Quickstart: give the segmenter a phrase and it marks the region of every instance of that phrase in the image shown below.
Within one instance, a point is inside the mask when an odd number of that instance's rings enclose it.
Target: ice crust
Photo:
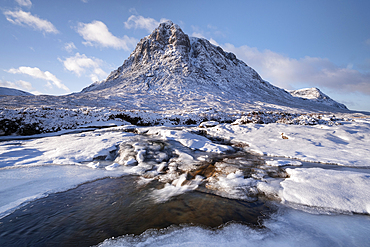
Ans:
[[[123,170],[108,171],[104,169],[94,169],[85,166],[63,165],[42,165],[44,166],[25,167],[9,169],[0,169],[0,179],[1,183],[0,190],[0,219],[13,212],[14,210],[28,202],[44,197],[48,196],[49,194],[64,191],[73,188],[82,183],[106,177],[117,177],[127,173]]]
[[[368,233],[370,230],[370,218],[357,215],[347,216],[349,215],[316,215],[290,209],[273,215],[271,219],[264,221],[265,229],[254,229],[244,225],[236,224],[230,224],[219,229],[215,230],[206,229],[199,227],[174,227],[159,231],[149,230],[139,236],[125,236],[113,239],[108,239],[99,245],[99,247],[116,246],[218,246],[249,246],[253,247],[266,246],[276,247],[285,246],[320,247],[325,246],[363,246],[370,242],[370,237]]]

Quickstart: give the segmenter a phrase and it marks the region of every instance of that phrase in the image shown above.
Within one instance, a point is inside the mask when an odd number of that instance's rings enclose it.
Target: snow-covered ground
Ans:
[[[262,124],[239,124],[239,120],[232,124],[222,124],[205,130],[209,135],[222,137],[233,142],[240,142],[248,145],[247,149],[254,152],[270,156],[277,156],[298,159],[304,161],[325,163],[348,166],[361,167],[370,167],[370,158],[368,154],[370,153],[370,123],[369,119],[353,119],[346,121],[339,121],[332,125],[327,124],[307,125],[295,125],[278,123]]]

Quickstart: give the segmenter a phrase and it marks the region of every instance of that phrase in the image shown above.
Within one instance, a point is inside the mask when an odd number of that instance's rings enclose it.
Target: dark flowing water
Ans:
[[[0,220],[0,246],[88,246],[97,244],[108,238],[129,234],[140,234],[150,228],[159,229],[173,225],[190,224],[211,227],[217,227],[231,221],[245,223],[259,228],[258,221],[263,217],[263,213],[270,210],[261,199],[254,202],[248,202],[229,199],[198,191],[189,192],[175,197],[164,203],[155,203],[148,195],[154,188],[164,186],[155,181],[140,187],[136,182],[137,176],[126,176],[121,178],[108,178],[84,184],[74,189],[65,192],[53,194],[46,198],[35,201],[18,210],[10,215]]]

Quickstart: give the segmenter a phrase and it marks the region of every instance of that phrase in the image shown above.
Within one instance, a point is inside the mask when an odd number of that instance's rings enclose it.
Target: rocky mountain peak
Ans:
[[[158,28],[155,29],[148,37],[150,40],[158,42],[163,45],[171,45],[175,47],[183,46],[186,48],[190,49],[190,40],[187,34],[185,34],[179,26],[170,21],[166,21],[168,22],[161,23]]]
[[[191,47],[189,36],[184,33],[179,26],[169,21],[162,23],[148,36],[140,40],[135,49],[132,53],[129,58],[133,60],[133,67],[144,65],[150,63],[154,60],[163,59],[163,54],[165,54],[165,58],[168,58],[174,55],[178,57],[184,58],[188,57]]]

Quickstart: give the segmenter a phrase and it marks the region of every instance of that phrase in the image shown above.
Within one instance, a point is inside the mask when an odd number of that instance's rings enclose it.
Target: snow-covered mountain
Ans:
[[[215,46],[205,39],[191,38],[183,32],[179,26],[170,22],[163,23],[148,36],[144,38],[137,44],[136,48],[125,62],[116,70],[111,73],[106,80],[91,85],[83,90],[83,92],[115,88],[115,90],[123,91],[128,90],[141,90],[167,92],[174,90],[203,88],[214,91],[221,90],[225,92],[235,93],[241,90],[245,93],[263,96],[265,92],[276,93],[287,95],[285,91],[277,88],[266,82],[259,76],[257,72],[240,60],[238,60],[234,54],[223,51],[222,48]]]
[[[306,88],[302,89],[289,91],[292,96],[306,99],[311,100],[324,104],[333,106],[339,108],[343,109],[347,109],[347,107],[343,104],[339,103],[335,101],[325,94],[321,92],[318,88]]]
[[[145,98],[152,94],[149,101],[156,105],[160,105],[164,95],[166,99],[171,99],[173,103],[179,102],[188,105],[184,102],[195,101],[202,102],[201,97],[211,104],[216,102],[235,101],[239,103],[255,105],[267,103],[276,105],[315,110],[332,110],[337,108],[346,109],[344,105],[315,99],[309,101],[294,97],[290,93],[267,82],[252,68],[237,58],[233,53],[225,52],[221,47],[211,44],[208,40],[189,36],[183,32],[179,26],[169,21],[161,24],[148,36],[140,40],[135,49],[119,68],[111,73],[105,80],[95,83],[83,89],[81,93],[90,93],[102,95],[139,95]]]
[[[23,91],[16,89],[4,87],[0,87],[0,96],[6,95],[7,96],[32,96],[33,94]]]

